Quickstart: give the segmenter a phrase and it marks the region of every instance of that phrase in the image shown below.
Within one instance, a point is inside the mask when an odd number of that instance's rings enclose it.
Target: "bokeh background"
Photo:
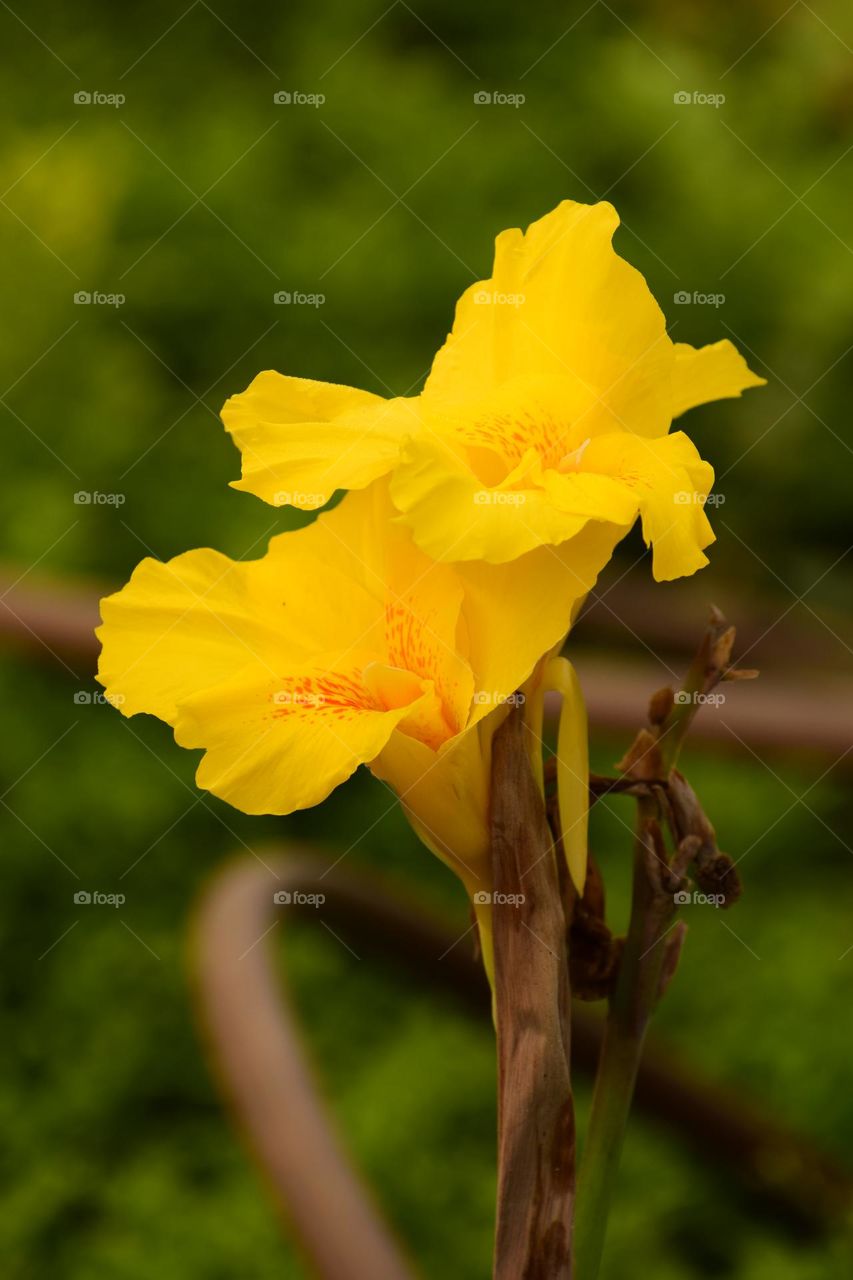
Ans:
[[[617,248],[646,274],[678,338],[699,343],[730,335],[769,382],[764,391],[695,411],[686,425],[718,472],[713,563],[693,583],[654,588],[639,540],[629,540],[598,591],[614,591],[577,633],[577,663],[678,665],[683,639],[713,599],[751,624],[748,665],[769,665],[763,695],[776,705],[823,680],[815,708],[842,705],[849,668],[853,239],[853,16],[844,1],[585,3],[542,9],[431,0],[340,0],[253,7],[224,0],[123,7],[88,1],[1,7],[5,102],[0,184],[4,569],[16,592],[46,582],[90,592],[117,588],[144,554],[165,558],[199,544],[250,557],[293,518],[228,489],[239,461],[216,416],[224,399],[265,367],[401,395],[421,383],[466,285],[488,273],[494,234],[535,219],[564,198],[612,198],[623,218]],[[204,879],[229,855],[292,834],[349,850],[347,866],[374,865],[467,928],[463,891],[419,846],[380,784],[358,776],[318,811],[289,820],[248,819],[193,789],[194,759],[147,717],[127,722],[96,699],[91,659],[28,634],[26,645],[3,640],[2,829],[3,860],[0,1251],[9,1280],[305,1276],[222,1110],[194,1031],[186,957],[187,922]],[[657,1018],[657,1029],[712,1076],[762,1103],[844,1160],[853,1140],[850,1078],[853,872],[848,755],[837,741],[809,746],[781,731],[777,744],[727,738],[691,747],[685,765],[745,879],[745,900],[727,917],[694,907],[682,969]],[[341,946],[307,921],[282,950],[318,1072],[347,1141],[427,1276],[488,1276],[494,1190],[494,1072],[491,1030]],[[784,1220],[760,1215],[732,1177],[700,1162],[646,1118],[630,1133],[604,1273],[611,1280],[649,1274],[661,1279],[820,1280],[852,1274],[853,1254],[844,1231],[804,1240]],[[592,830],[618,920],[627,896],[627,835],[604,806]],[[607,770],[629,737],[592,722],[595,763]],[[74,905],[78,888],[126,894],[122,909]],[[279,293],[321,295],[322,303],[275,303]],[[74,503],[79,493],[119,495],[122,501]],[[113,302],[75,302],[78,293],[112,295]],[[589,1083],[578,1081],[582,1123]]]

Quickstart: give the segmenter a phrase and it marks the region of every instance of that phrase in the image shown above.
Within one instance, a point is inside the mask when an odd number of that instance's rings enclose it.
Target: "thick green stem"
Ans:
[[[655,801],[641,800],[638,806],[638,830],[636,840],[631,918],[616,989],[612,996],[595,1085],[590,1118],[579,1174],[576,1211],[575,1258],[577,1280],[595,1280],[599,1272],[607,1224],[626,1127],[648,1022],[658,997],[668,950],[663,938],[675,909],[673,900],[659,893],[654,865],[657,854],[647,827],[656,815]]]
[[[595,1089],[591,1117],[580,1168],[576,1208],[575,1243],[575,1267],[578,1280],[595,1280],[601,1262],[609,1213],[638,1066],[642,1040],[614,1020],[607,1024]]]

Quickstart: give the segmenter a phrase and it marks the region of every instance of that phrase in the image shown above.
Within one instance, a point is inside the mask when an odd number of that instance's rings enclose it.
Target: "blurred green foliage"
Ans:
[[[803,591],[814,609],[844,607],[849,596],[848,541],[853,253],[849,244],[853,23],[845,4],[720,6],[694,0],[533,11],[510,5],[324,3],[255,10],[229,1],[119,9],[87,1],[1,11],[7,105],[2,159],[5,339],[0,354],[0,410],[5,418],[4,555],[18,565],[120,584],[143,553],[164,558],[197,544],[251,556],[294,517],[227,490],[239,462],[216,417],[222,401],[264,367],[400,394],[418,385],[450,324],[455,297],[489,268],[494,234],[532,220],[564,198],[611,197],[623,216],[619,250],[645,272],[679,339],[700,343],[732,335],[770,381],[765,391],[694,412],[688,424],[725,495],[708,582],[778,590],[778,612]],[[123,722],[108,707],[73,703],[92,675],[48,659],[41,668],[16,660],[2,670],[5,887],[0,913],[4,966],[0,1247],[9,1280],[302,1276],[213,1093],[190,1020],[183,938],[192,902],[206,876],[229,851],[289,832],[334,843],[377,822],[349,857],[376,862],[466,922],[461,892],[419,847],[379,784],[358,777],[318,812],[283,822],[247,819],[193,790],[193,762],[155,722]],[[691,760],[691,773],[728,849],[745,851],[746,898],[728,921],[696,908],[682,971],[660,1014],[661,1029],[717,1076],[753,1092],[843,1156],[853,1140],[847,1022],[851,903],[849,794],[813,760],[794,761],[775,776],[756,762]],[[493,1075],[491,1034],[306,929],[293,938],[287,959],[317,1062],[346,1134],[427,1275],[487,1276],[493,1192]],[[653,1273],[659,1280],[735,1275],[742,1280],[818,1280],[852,1273],[845,1242],[805,1246],[755,1215],[726,1182],[640,1120],[630,1134],[605,1274],[612,1280]],[[625,891],[625,830],[601,817],[596,836],[616,904]],[[127,893],[122,912],[73,906],[77,886]],[[123,494],[124,505],[74,505],[76,490]],[[325,295],[322,307],[274,304],[279,290]],[[74,304],[79,290],[125,295],[123,306]],[[280,91],[326,95],[321,107],[273,102]],[[675,304],[677,292],[726,295],[722,306]],[[480,91],[525,95],[521,107],[474,102]],[[121,107],[73,102],[77,92],[125,95]],[[673,100],[693,91],[726,96],[720,107]],[[620,745],[601,744],[605,768]]]

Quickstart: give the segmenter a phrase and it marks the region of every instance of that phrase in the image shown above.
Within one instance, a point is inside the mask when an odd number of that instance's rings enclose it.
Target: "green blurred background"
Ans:
[[[0,11],[5,66],[0,377],[5,436],[3,554],[13,574],[119,586],[145,553],[165,558],[199,544],[250,557],[293,518],[226,488],[239,462],[216,417],[223,400],[265,367],[401,395],[421,382],[464,287],[489,271],[493,235],[539,217],[562,199],[612,198],[624,220],[617,247],[645,273],[678,338],[699,343],[731,335],[770,382],[765,391],[693,412],[688,430],[718,471],[717,545],[700,584],[710,600],[737,594],[760,603],[768,634],[787,611],[821,636],[840,671],[847,661],[851,403],[853,16],[844,2],[580,4],[539,12],[508,4],[342,0],[255,9],[226,0],[189,5],[38,4]],[[1,831],[4,849],[0,1251],[8,1280],[116,1280],[304,1276],[221,1109],[193,1030],[185,956],[186,923],[204,878],[233,851],[291,833],[339,846],[363,830],[347,861],[378,866],[468,927],[463,893],[418,844],[378,783],[358,776],[319,811],[286,821],[248,819],[193,789],[194,758],[176,748],[166,727],[74,699],[96,688],[86,661],[5,652]],[[696,746],[686,764],[726,847],[744,859],[745,899],[728,918],[695,908],[682,969],[658,1016],[659,1029],[714,1076],[754,1095],[844,1159],[853,1137],[849,1018],[853,944],[850,792],[836,756],[713,754]],[[494,1188],[494,1071],[491,1033],[308,927],[296,931],[285,956],[318,1070],[348,1141],[427,1276],[488,1276]],[[610,1280],[643,1276],[805,1280],[853,1274],[849,1240],[803,1241],[755,1212],[734,1184],[638,1118],[629,1137],[604,1274]],[[626,894],[625,829],[604,811],[592,830],[618,914]],[[677,607],[681,586],[654,589],[633,540],[607,574],[648,584],[649,615]],[[127,895],[122,911],[73,905],[79,886]],[[625,745],[593,728],[595,763],[606,770]],[[74,504],[77,491],[123,495],[123,504]],[[274,303],[277,292],[324,295],[322,305]],[[74,303],[79,292],[124,296],[121,305]],[[125,95],[122,104],[74,101],[78,94]],[[476,102],[476,94],[524,95],[524,103]]]

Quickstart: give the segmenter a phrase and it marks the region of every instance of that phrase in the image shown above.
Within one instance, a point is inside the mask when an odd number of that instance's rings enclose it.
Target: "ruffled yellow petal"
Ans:
[[[718,399],[737,397],[748,388],[766,385],[766,380],[752,373],[743,358],[730,341],[723,340],[697,349],[683,342],[675,344],[675,364],[673,374],[673,401],[672,416],[676,417],[693,407]]]
[[[513,476],[493,488],[486,487],[448,442],[430,434],[410,441],[404,446],[401,465],[391,478],[391,492],[396,506],[411,526],[416,543],[433,558],[451,561],[483,560],[498,564],[516,558],[537,547],[566,540],[578,532],[586,521],[555,508],[541,487],[512,488]],[[534,459],[527,455],[520,466],[527,467]]]
[[[206,749],[197,773],[197,784],[246,813],[285,814],[317,804],[357,769],[380,753],[398,724],[411,712],[422,694],[419,689],[410,690],[415,701],[388,710],[364,687],[362,672],[371,655],[347,654],[319,655],[314,666],[296,673],[273,674],[256,664],[220,684],[182,700],[177,712],[175,738],[182,747]]]
[[[416,660],[418,644],[440,643],[434,636],[419,637],[408,616],[402,615],[406,635],[397,633],[400,615],[366,596],[358,583],[337,591],[322,629],[338,640],[351,638],[351,648],[332,655],[313,648],[308,662],[304,640],[316,642],[316,615],[325,587],[344,588],[331,568],[324,582],[322,562],[293,551],[282,563],[283,542],[305,542],[301,535],[283,535],[265,559],[243,565],[206,551],[189,553],[168,564],[145,561],[124,591],[104,602],[103,649],[99,677],[124,715],[146,710],[173,724],[179,745],[208,749],[198,773],[198,783],[247,813],[288,812],[317,803],[360,765],[378,755],[397,725],[424,741],[439,744],[455,731],[436,688],[454,695],[464,725],[474,680],[463,658],[442,649],[430,679],[392,665],[404,650]],[[310,629],[298,639],[288,631],[304,620]],[[363,652],[357,646],[368,638],[374,647]],[[282,581],[290,584],[284,599]]]
[[[507,485],[514,476],[516,486],[529,468],[529,459],[535,459],[542,467],[553,466],[592,436],[620,430],[623,425],[581,379],[569,377],[524,376],[508,380],[488,396],[433,408],[428,400],[423,401],[421,434],[443,440],[486,486]]]
[[[708,562],[701,550],[715,539],[703,507],[713,481],[713,469],[701,459],[691,441],[680,431],[652,441],[622,433],[592,439],[573,469],[567,473],[548,472],[544,481],[552,503],[571,512],[581,510],[593,517],[597,507],[599,520],[617,511],[627,524],[639,513],[646,543],[653,546],[653,574],[658,581],[689,574]]]
[[[610,204],[585,205],[566,200],[523,233],[516,228],[498,235],[492,277],[469,287],[458,303],[452,332],[437,356],[423,393],[425,399],[450,402],[486,394],[504,382],[518,376],[538,375],[578,379],[626,429],[646,435],[664,434],[670,423],[669,384],[674,357],[663,315],[639,272],[615,253],[611,241],[620,219]]]
[[[417,427],[416,401],[399,398],[387,400],[367,392],[343,386],[286,376],[269,371],[259,374],[244,393],[229,398],[222,410],[222,419],[242,454],[242,477],[231,486],[252,493],[275,506],[292,505],[306,510],[325,506],[337,489],[361,489],[394,467],[403,436]]]
[[[125,715],[147,710],[172,724],[181,745],[207,748],[198,782],[247,812],[286,812],[315,803],[359,764],[372,760],[398,726],[400,736],[431,752],[466,729],[475,683],[467,657],[468,625],[459,623],[464,589],[452,566],[433,563],[415,547],[405,526],[395,523],[386,485],[353,494],[305,529],[274,538],[264,558],[244,564],[202,549],[166,564],[144,561],[123,591],[103,602],[102,653],[99,676]]]
[[[465,725],[474,685],[464,648],[459,648],[457,630],[464,589],[453,566],[434,562],[414,545],[410,531],[400,522],[389,497],[387,483],[379,482],[365,491],[350,494],[334,510],[324,514],[311,526],[297,535],[307,540],[317,560],[333,566],[342,577],[373,597],[382,620],[381,647],[390,664],[418,674],[421,678],[433,681],[449,718],[449,732],[458,732]],[[325,572],[315,580],[322,584]]]
[[[150,559],[142,561],[123,590],[101,601],[103,624],[97,631],[102,646],[97,677],[126,716],[145,710],[174,725],[178,700],[219,682],[250,663],[271,661],[285,643],[298,653],[304,645],[298,631],[294,631],[280,607],[281,592],[268,561],[235,562],[213,550],[201,549],[180,555],[166,564]]]

